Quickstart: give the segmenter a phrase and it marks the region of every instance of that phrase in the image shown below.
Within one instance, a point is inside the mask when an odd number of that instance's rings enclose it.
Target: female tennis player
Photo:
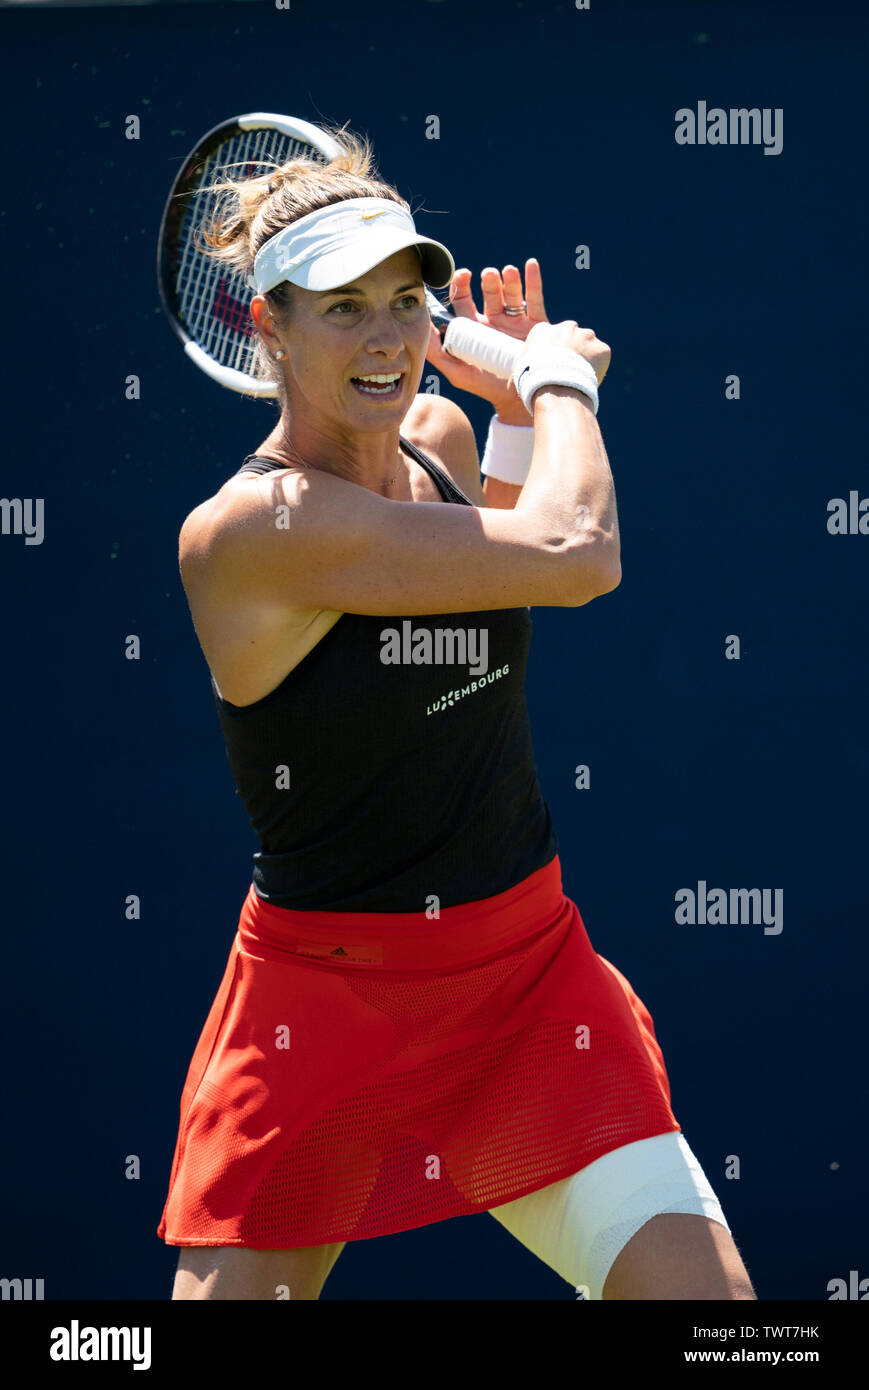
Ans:
[[[180,535],[180,571],[211,680],[235,784],[261,844],[225,972],[187,1072],[168,1195],[157,1234],[180,1252],[174,1299],[316,1299],[345,1244],[485,1210],[588,1299],[752,1299],[756,1296],[716,1196],[680,1130],[651,1016],[623,974],[593,950],[577,907],[563,892],[556,836],[537,780],[523,688],[533,605],[576,608],[614,589],[621,575],[614,486],[595,411],[611,351],[589,328],[547,321],[538,262],[513,267],[483,272],[483,315],[446,247],[418,233],[406,201],[377,175],[367,140],[343,131],[344,155],[327,164],[295,159],[269,176],[225,181],[207,241],[211,253],[252,277],[258,376],[279,380],[280,422],[234,476],[186,519]],[[510,383],[445,355],[425,304],[425,287],[449,287],[455,311],[525,340]],[[454,402],[418,391],[427,359],[454,385],[488,400],[495,412],[480,466],[471,422]]]

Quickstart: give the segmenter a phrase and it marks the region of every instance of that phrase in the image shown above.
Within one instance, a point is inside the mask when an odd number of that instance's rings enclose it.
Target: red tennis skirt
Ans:
[[[668,1078],[651,1016],[623,974],[593,950],[577,907],[563,892],[559,856],[505,893],[440,910],[440,914],[304,911],[275,908],[248,891],[222,981],[188,1069],[167,1199],[157,1233],[169,1245],[288,1249],[376,1237],[490,1209],[571,1175],[614,1148],[680,1128],[671,1110]]]

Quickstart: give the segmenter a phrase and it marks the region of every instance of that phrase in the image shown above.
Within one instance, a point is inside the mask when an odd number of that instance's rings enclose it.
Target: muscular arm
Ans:
[[[188,518],[178,542],[182,573],[203,576],[217,599],[240,610],[255,604],[279,616],[306,609],[394,616],[535,606],[579,607],[617,587],[621,577],[618,529],[612,476],[590,403],[572,388],[546,386],[534,398],[535,441],[530,473],[515,507],[488,507],[480,480],[476,446],[467,416],[454,404],[440,402],[440,431],[430,430],[430,449],[468,490],[471,507],[432,501],[424,506],[386,499],[326,471],[285,469],[243,488],[226,489]],[[428,441],[421,427],[415,440],[424,451]]]
[[[514,509],[523,488],[480,473],[480,461],[473,427],[464,412],[452,402],[439,398],[436,425],[438,446],[442,458],[449,463],[454,480],[477,507],[510,510]]]

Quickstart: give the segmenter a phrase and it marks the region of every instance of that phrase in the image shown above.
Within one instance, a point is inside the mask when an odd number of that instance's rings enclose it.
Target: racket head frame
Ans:
[[[189,316],[185,311],[179,289],[178,249],[185,235],[184,227],[207,167],[220,149],[234,139],[262,130],[287,138],[313,150],[326,161],[340,154],[343,149],[336,140],[309,122],[296,118],[269,112],[252,112],[224,121],[207,132],[187,156],[175,178],[164,208],[158,237],[157,274],[160,301],[172,329],[190,359],[211,378],[228,389],[251,396],[273,398],[278,394],[277,382],[259,381],[246,371],[219,360],[205,349],[189,329]],[[213,277],[222,279],[220,291],[237,317],[242,306],[248,306],[253,293],[240,274],[214,263]],[[214,165],[214,173],[227,162],[220,158]],[[285,163],[292,154],[273,162]]]

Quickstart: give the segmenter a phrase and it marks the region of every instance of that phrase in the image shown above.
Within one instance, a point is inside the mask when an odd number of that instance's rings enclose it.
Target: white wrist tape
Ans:
[[[592,365],[578,354],[567,348],[534,347],[527,354],[523,353],[517,360],[512,377],[518,393],[527,409],[531,412],[534,393],[547,385],[564,385],[580,391],[591,400],[596,416],[598,411],[598,386],[596,374]]]
[[[491,420],[481,466],[482,474],[516,485],[522,485],[526,481],[530,468],[534,445],[534,426],[509,425],[501,422],[495,414]]]

